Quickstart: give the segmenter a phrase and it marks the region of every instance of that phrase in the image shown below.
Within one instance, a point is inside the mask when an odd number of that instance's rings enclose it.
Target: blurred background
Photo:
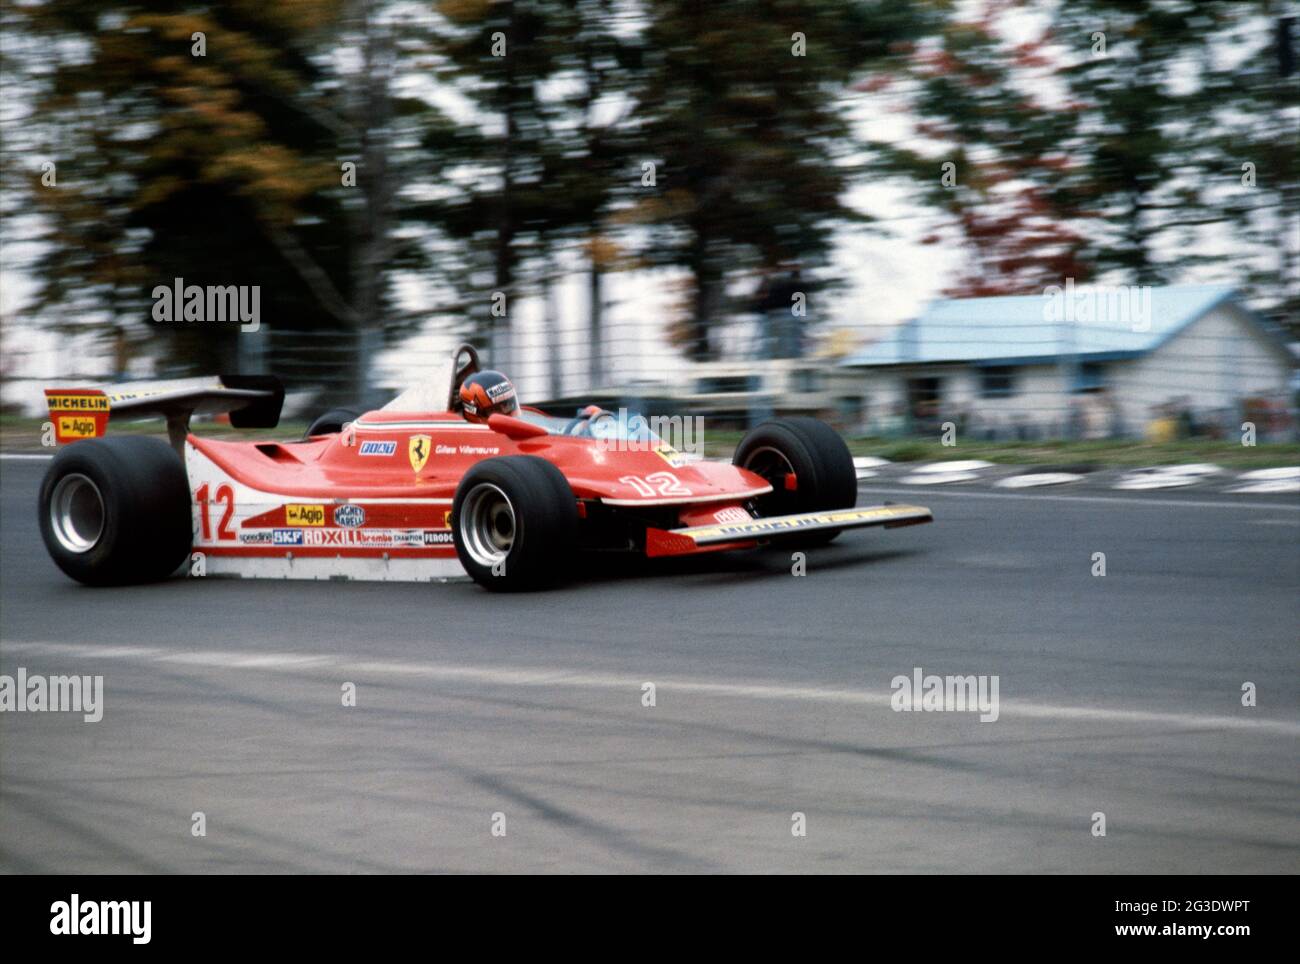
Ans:
[[[38,416],[44,386],[230,371],[276,373],[289,385],[289,416],[380,402],[439,369],[456,342],[470,340],[515,381],[525,402],[560,411],[588,401],[664,414],[689,412],[738,428],[776,412],[818,413],[857,438],[931,437],[951,421],[961,439],[1218,439],[1237,442],[1248,420],[1262,442],[1295,442],[1300,293],[1300,93],[1294,4],[1279,2],[680,0],[223,0],[219,3],[5,0],[0,11],[0,206],[0,403],[10,415]],[[154,320],[152,290],[183,284],[260,287],[260,325]]]

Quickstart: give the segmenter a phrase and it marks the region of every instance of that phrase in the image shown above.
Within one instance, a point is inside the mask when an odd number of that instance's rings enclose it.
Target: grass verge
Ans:
[[[965,441],[947,448],[935,439],[848,439],[849,450],[856,456],[875,456],[898,462],[940,461],[976,459],[1005,464],[1042,465],[1086,465],[1098,468],[1181,464],[1207,462],[1230,468],[1245,469],[1300,465],[1300,443],[1270,443],[1247,447],[1230,441],[1190,440],[1156,444],[1135,440],[996,442]],[[15,416],[0,416],[0,450],[11,452],[42,452],[41,435],[44,419]],[[217,422],[196,422],[195,432],[206,437],[253,440],[302,438],[307,422],[287,420],[275,429],[239,430]],[[704,432],[705,453],[712,457],[728,457],[744,434],[738,431]],[[165,426],[158,419],[112,425],[111,434],[150,434],[165,437]]]

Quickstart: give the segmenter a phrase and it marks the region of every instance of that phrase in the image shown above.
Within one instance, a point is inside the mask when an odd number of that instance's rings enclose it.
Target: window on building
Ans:
[[[942,380],[938,377],[914,377],[907,380],[907,403],[911,419],[910,430],[922,434],[937,430],[941,422],[941,414],[943,407]]]
[[[797,368],[792,373],[792,386],[795,391],[805,393],[814,393],[820,391],[822,387],[822,368]]]
[[[696,391],[701,394],[726,394],[741,393],[761,390],[761,386],[759,376],[743,375],[724,375],[720,376],[709,376],[696,379]]]
[[[1016,395],[1015,370],[1011,367],[988,367],[979,369],[980,381],[980,396],[984,398],[1001,398],[1010,397]]]
[[[1097,391],[1105,387],[1105,370],[1102,363],[1093,362],[1079,364],[1076,380],[1075,391]]]

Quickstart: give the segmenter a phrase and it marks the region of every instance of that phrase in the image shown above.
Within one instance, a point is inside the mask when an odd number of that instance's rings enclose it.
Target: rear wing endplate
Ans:
[[[229,413],[231,424],[237,428],[271,428],[278,424],[285,390],[277,377],[268,375],[223,375],[219,376],[119,384],[100,388],[46,389],[45,395],[57,442],[61,444],[104,435],[110,420],[135,420],[154,417],[166,418],[171,445],[182,451],[191,416]]]

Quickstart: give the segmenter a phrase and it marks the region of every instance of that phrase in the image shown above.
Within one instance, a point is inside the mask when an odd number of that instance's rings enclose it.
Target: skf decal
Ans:
[[[288,526],[307,526],[316,527],[323,526],[325,522],[325,506],[319,505],[288,504],[285,508],[285,521]]]
[[[360,505],[346,504],[335,508],[333,518],[336,525],[349,528],[355,528],[364,525],[366,517],[364,509]]]
[[[359,449],[359,455],[364,456],[383,456],[385,457],[394,455],[396,450],[396,441],[390,440],[373,440],[362,442]]]
[[[432,441],[431,437],[427,435],[413,435],[408,442],[408,454],[412,468],[417,473],[421,471],[428,459],[431,451]]]

